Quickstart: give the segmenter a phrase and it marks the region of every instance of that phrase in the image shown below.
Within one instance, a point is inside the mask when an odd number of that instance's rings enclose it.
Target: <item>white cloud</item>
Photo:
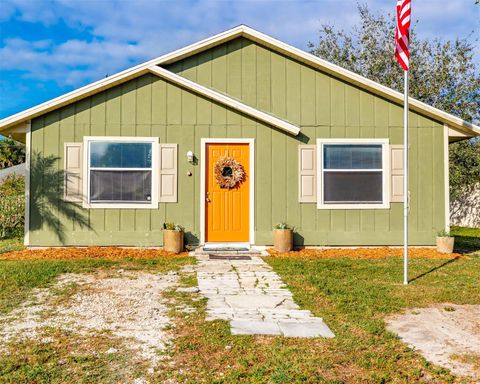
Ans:
[[[346,29],[351,28],[358,20],[356,8],[357,0],[283,1],[218,1],[212,0],[186,1],[154,1],[148,0],[98,1],[53,0],[48,2],[27,0],[4,0],[0,9],[0,19],[17,18],[24,21],[40,23],[48,27],[62,21],[70,28],[84,36],[87,31],[88,40],[73,39],[61,41],[61,36],[56,36],[54,40],[29,41],[16,38],[4,38],[0,54],[0,70],[22,70],[25,76],[41,80],[54,79],[62,86],[68,85],[77,86],[180,47],[241,23],[245,24],[304,49],[309,40],[316,40],[321,23],[328,23]],[[438,0],[423,0],[414,3],[413,16],[419,21],[417,32],[425,36],[437,36],[446,39],[467,35],[473,28],[479,28],[480,6],[473,6],[473,0],[451,0],[440,5]],[[395,1],[373,0],[368,2],[372,11],[393,13]]]
[[[79,40],[69,40],[58,45],[46,40],[32,42],[20,39],[7,39],[0,51],[0,55],[3,59],[0,63],[0,69],[6,71],[21,71],[24,77],[34,78],[38,80],[55,80],[61,85],[78,85],[86,80],[90,80],[114,73],[120,67],[128,67],[132,61],[142,57],[142,53],[137,45],[117,42],[99,41],[87,42]]]

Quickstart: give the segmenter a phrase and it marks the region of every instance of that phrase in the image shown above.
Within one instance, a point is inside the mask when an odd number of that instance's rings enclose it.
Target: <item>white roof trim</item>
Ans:
[[[117,85],[147,73],[150,66],[165,63],[171,61],[178,60],[184,57],[192,55],[242,35],[243,26],[239,26],[175,51],[148,61],[92,83],[53,99],[8,117],[0,120],[0,131],[25,120],[33,118],[73,102]]]
[[[296,135],[300,132],[300,128],[286,121],[247,105],[239,101],[187,79],[163,68],[156,66],[149,67],[150,72],[164,79],[168,80],[189,90],[241,112],[246,114],[263,122],[269,124],[285,131],[291,134]]]
[[[0,121],[0,131],[14,125],[98,92],[136,77],[148,72],[151,66],[171,63],[205,50],[240,36],[243,36],[258,43],[269,47],[288,56],[322,70],[334,76],[393,101],[403,105],[403,94],[317,57],[273,38],[244,25],[241,25],[214,36],[123,71],[31,108],[6,118]],[[480,127],[417,100],[410,98],[410,109],[439,120],[472,136],[480,135]]]
[[[403,104],[404,95],[397,91],[329,62],[314,55],[294,47],[255,30],[244,25],[244,36],[256,42],[269,47],[276,51],[280,51],[286,55],[300,61],[318,68],[336,77],[380,95],[390,100]],[[472,134],[480,135],[480,127],[470,123],[462,119],[410,97],[409,98],[409,109],[421,112],[429,116],[451,124],[459,129],[468,131]]]

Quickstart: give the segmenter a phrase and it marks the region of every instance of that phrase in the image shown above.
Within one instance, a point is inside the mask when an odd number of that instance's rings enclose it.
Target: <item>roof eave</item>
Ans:
[[[188,46],[138,65],[104,79],[95,82],[59,97],[6,118],[0,121],[0,131],[53,110],[60,107],[134,78],[148,72],[151,65],[166,65],[213,47],[240,36],[247,38],[260,44],[271,48],[288,56],[312,66],[343,80],[386,98],[399,104],[403,104],[403,95],[400,93],[355,73],[328,62],[311,54],[289,45],[244,25],[241,25]],[[480,127],[412,98],[409,98],[410,109],[442,122],[473,136],[480,136]]]

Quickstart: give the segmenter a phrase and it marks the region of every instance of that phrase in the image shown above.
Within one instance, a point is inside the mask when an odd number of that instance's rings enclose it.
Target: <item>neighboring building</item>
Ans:
[[[25,163],[21,163],[7,168],[1,169],[0,170],[0,183],[2,183],[5,178],[10,175],[25,176]]]
[[[0,132],[24,134],[29,160],[27,167],[27,244],[34,246],[73,245],[118,245],[153,246],[162,244],[161,228],[164,221],[185,225],[187,241],[191,243],[217,242],[267,245],[272,243],[272,226],[283,220],[296,227],[296,244],[313,245],[401,245],[403,237],[402,154],[403,121],[402,94],[244,26],[240,26],[132,68],[0,121]],[[421,102],[410,99],[410,243],[416,245],[434,245],[436,232],[449,226],[448,183],[448,142],[480,135],[480,128]],[[247,176],[236,183],[237,171],[239,163]],[[58,173],[65,173],[65,185],[58,185]],[[237,187],[221,188],[222,181]]]

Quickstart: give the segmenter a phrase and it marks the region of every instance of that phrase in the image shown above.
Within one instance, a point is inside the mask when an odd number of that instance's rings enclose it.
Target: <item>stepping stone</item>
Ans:
[[[332,338],[336,336],[333,333],[323,321],[313,321],[307,322],[304,320],[300,321],[278,321],[278,324],[282,332],[285,337],[299,337],[304,338],[319,337]]]
[[[281,335],[282,333],[280,329],[278,324],[274,322],[270,322],[250,320],[231,320],[231,333],[234,335]]]
[[[253,256],[252,260],[210,260],[200,257],[196,266],[198,283],[200,292],[207,300],[207,312],[206,321],[225,320],[230,321],[232,335],[273,335],[289,337],[334,337],[334,335],[321,318],[315,317],[309,310],[301,310],[298,305],[294,302],[292,294],[278,275],[261,259]]]

